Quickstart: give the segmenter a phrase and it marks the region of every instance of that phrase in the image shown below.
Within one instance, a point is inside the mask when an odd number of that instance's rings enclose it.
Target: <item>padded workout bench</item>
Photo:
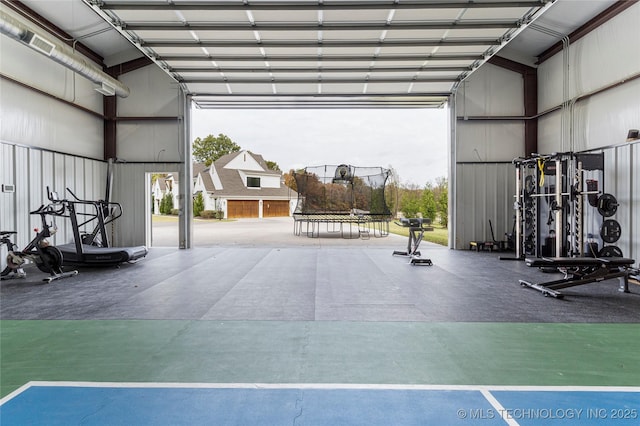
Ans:
[[[542,292],[544,296],[552,296],[556,298],[564,298],[563,294],[556,290],[616,278],[620,280],[620,291],[629,293],[628,278],[631,271],[630,266],[635,263],[634,259],[617,257],[597,258],[584,257],[574,258],[528,258],[524,260],[528,267],[551,268],[557,268],[566,275],[563,279],[534,284],[524,280],[518,280],[522,286],[529,287]]]

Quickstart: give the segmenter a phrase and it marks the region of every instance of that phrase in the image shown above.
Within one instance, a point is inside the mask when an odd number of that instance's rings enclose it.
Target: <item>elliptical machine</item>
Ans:
[[[22,267],[28,260],[34,263],[39,270],[51,275],[42,280],[49,283],[55,280],[70,277],[78,274],[77,270],[64,272],[62,268],[63,256],[59,249],[49,244],[47,239],[56,233],[57,229],[53,217],[50,225],[47,221],[46,216],[65,216],[65,204],[60,204],[55,193],[48,193],[48,197],[53,203],[46,205],[42,205],[36,210],[29,213],[40,215],[42,225],[40,230],[35,229],[36,235],[23,250],[19,250],[16,244],[11,242],[10,236],[17,233],[13,231],[0,231],[0,242],[6,244],[9,249],[7,257],[7,266],[0,274],[2,280],[17,278],[24,278],[26,275]]]

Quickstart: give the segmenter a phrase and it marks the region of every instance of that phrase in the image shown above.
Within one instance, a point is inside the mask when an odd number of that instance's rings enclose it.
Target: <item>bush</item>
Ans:
[[[202,192],[198,192],[198,194],[194,197],[193,206],[193,212],[194,216],[200,216],[202,211],[204,210],[204,198]]]
[[[179,215],[179,209],[171,209],[169,213],[171,215],[177,215],[175,216]]]
[[[213,219],[213,218],[221,220],[224,219],[224,211],[222,210],[204,210],[200,213],[200,217],[204,219]]]
[[[172,194],[168,193],[163,196],[163,197],[160,203],[159,209],[161,214],[171,214],[172,209],[174,208]]]

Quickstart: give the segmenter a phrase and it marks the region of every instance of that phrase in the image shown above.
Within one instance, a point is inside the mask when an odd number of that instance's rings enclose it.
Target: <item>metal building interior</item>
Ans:
[[[531,277],[536,271],[517,262],[495,266],[490,253],[468,253],[469,241],[491,239],[489,221],[498,229],[511,229],[518,183],[513,159],[551,153],[595,153],[603,155],[602,190],[615,195],[618,203],[615,218],[622,231],[616,244],[637,269],[640,250],[640,174],[632,167],[640,162],[637,133],[640,123],[640,58],[638,51],[640,8],[637,0],[348,0],[344,1],[200,0],[88,0],[0,1],[0,229],[16,231],[16,245],[25,246],[37,221],[28,213],[47,201],[47,186],[62,192],[69,186],[83,199],[100,199],[108,176],[113,176],[112,197],[126,209],[126,220],[119,220],[113,236],[114,246],[148,245],[147,172],[178,171],[182,194],[192,193],[191,109],[270,109],[381,108],[446,108],[450,112],[449,169],[449,249],[435,248],[433,276],[416,279],[405,270],[373,275],[362,259],[388,264],[376,247],[348,252],[342,247],[312,250],[289,247],[286,261],[259,247],[237,247],[229,250],[193,248],[192,199],[180,199],[179,249],[153,251],[142,263],[117,270],[92,270],[73,278],[86,287],[69,289],[66,279],[50,287],[3,285],[0,316],[1,412],[3,423],[20,410],[12,406],[26,382],[124,382],[240,384],[247,383],[309,391],[312,385],[362,391],[366,385],[387,385],[384,391],[413,386],[539,386],[596,387],[627,392],[615,407],[638,415],[640,372],[632,355],[638,353],[639,291],[620,293],[599,288],[573,305],[552,306],[536,293],[521,299],[505,290],[517,275]],[[295,314],[270,315],[226,305],[224,313],[187,308],[212,291],[202,279],[209,274],[240,283],[239,273],[198,262],[214,258],[252,258],[253,274],[275,273],[258,261],[291,269],[279,291],[302,294]],[[390,310],[368,310],[359,317],[314,301],[315,314],[303,315],[308,296],[333,278],[319,258],[353,278],[343,290],[358,301],[360,292]],[[423,305],[394,304],[395,293],[381,285],[368,286],[375,282],[411,283],[403,302],[415,296]],[[439,288],[416,289],[425,279],[451,285],[446,301],[427,301],[439,295]],[[144,298],[157,283],[184,288],[191,281],[193,293],[166,289],[154,299]],[[60,223],[53,245],[73,237],[70,224]],[[446,412],[436,425],[466,420]],[[488,287],[470,290],[463,284],[476,279]],[[141,424],[176,424],[168,419],[141,420]],[[270,423],[237,415],[235,423]],[[312,278],[295,266],[314,264]],[[98,372],[90,366],[98,360],[108,367]],[[515,420],[502,417],[507,424],[541,424]],[[6,268],[6,247],[2,246],[1,267]],[[315,289],[293,286],[311,280]],[[82,346],[74,336],[81,336],[92,348]],[[247,290],[245,302],[259,297]],[[248,411],[238,402],[236,414]],[[110,299],[124,303],[113,308]]]

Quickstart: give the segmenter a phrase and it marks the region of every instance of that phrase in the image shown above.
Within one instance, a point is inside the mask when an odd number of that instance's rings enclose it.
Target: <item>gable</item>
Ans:
[[[247,170],[256,171],[264,171],[264,169],[256,159],[252,156],[250,152],[246,151],[241,151],[223,167],[226,169]]]

